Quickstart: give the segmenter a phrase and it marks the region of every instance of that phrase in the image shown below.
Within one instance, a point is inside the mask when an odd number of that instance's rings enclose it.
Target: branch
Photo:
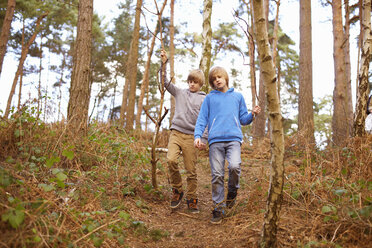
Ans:
[[[183,40],[179,39],[175,39],[180,42],[184,45],[184,48],[194,55],[197,56],[198,56],[196,52],[195,52],[193,48],[195,47],[193,46],[192,48],[188,48],[187,45],[187,43]]]
[[[143,108],[143,109],[146,114],[151,120],[155,125],[157,123],[155,119],[149,114],[147,109],[144,107]]]
[[[167,114],[169,110],[170,109],[168,109],[165,107],[164,106],[165,112],[161,118],[158,123],[159,127],[161,124],[161,123]]]

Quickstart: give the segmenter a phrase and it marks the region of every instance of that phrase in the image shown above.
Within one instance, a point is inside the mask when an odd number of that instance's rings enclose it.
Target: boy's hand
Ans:
[[[261,111],[261,110],[260,106],[255,106],[252,111],[252,113],[254,116],[258,115]]]
[[[206,144],[202,142],[201,142],[199,147],[197,148],[200,150],[205,150],[206,148]]]
[[[201,140],[201,138],[196,138],[194,141],[194,146],[199,149],[203,149],[206,147],[206,143],[205,145]]]
[[[161,58],[161,60],[163,64],[166,63],[167,59],[167,55],[165,50],[161,50],[160,56]]]

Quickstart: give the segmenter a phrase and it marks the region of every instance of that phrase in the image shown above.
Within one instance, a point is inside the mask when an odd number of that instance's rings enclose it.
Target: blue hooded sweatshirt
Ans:
[[[208,125],[208,141],[210,145],[216,142],[238,141],[242,143],[243,135],[241,129],[241,125],[247,125],[251,123],[253,119],[252,113],[249,114],[242,94],[234,91],[234,88],[230,88],[226,93],[216,90],[211,91],[205,98],[202,104],[195,127],[194,136],[195,138],[201,138],[204,130]]]

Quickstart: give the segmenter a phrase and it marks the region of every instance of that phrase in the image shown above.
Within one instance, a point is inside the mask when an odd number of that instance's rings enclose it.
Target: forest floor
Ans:
[[[106,247],[150,248],[191,247],[209,248],[220,247],[258,247],[261,237],[270,178],[270,141],[265,139],[254,145],[244,142],[242,146],[242,157],[240,185],[236,205],[227,211],[222,223],[216,226],[209,222],[212,214],[211,177],[207,151],[201,152],[197,161],[199,214],[189,214],[185,200],[176,210],[170,209],[171,187],[168,181],[166,153],[157,152],[157,190],[152,187],[151,155],[148,149],[152,139],[152,133],[142,133],[131,136],[114,126],[100,125],[92,126],[88,136],[74,138],[66,134],[66,127],[63,123],[50,125],[36,125],[32,118],[18,126],[16,121],[6,122],[0,132],[0,247]],[[285,174],[283,198],[277,235],[277,247],[308,247],[351,248],[370,247],[372,241],[372,136],[360,139],[352,139],[343,149],[331,148],[321,151],[312,151],[300,144],[298,136],[286,137],[284,164]],[[158,147],[167,147],[168,135],[165,131],[160,137]],[[185,190],[185,175],[182,158],[179,162]],[[226,165],[225,182],[229,179]]]
[[[131,247],[256,247],[260,237],[260,233],[263,221],[263,215],[265,207],[265,189],[257,190],[263,185],[258,180],[267,180],[267,173],[269,168],[269,164],[267,158],[259,159],[250,158],[246,153],[242,157],[241,188],[238,193],[237,203],[232,209],[228,209],[222,223],[218,225],[211,224],[210,219],[212,215],[211,182],[211,177],[209,163],[206,155],[202,154],[199,158],[197,167],[198,181],[199,214],[193,214],[188,211],[185,199],[178,209],[171,209],[169,206],[169,200],[171,196],[170,189],[166,199],[158,201],[149,202],[150,211],[142,216],[141,220],[153,228],[164,230],[168,231],[168,237],[155,242],[141,242],[137,239],[128,240]],[[161,184],[168,184],[166,177],[161,177]],[[226,181],[228,176],[226,167]],[[179,167],[183,167],[182,161]],[[183,178],[185,185],[185,174]],[[263,172],[266,176],[261,176]]]
[[[171,190],[165,173],[157,173],[160,183],[166,191],[164,200],[147,199],[148,210],[145,214],[137,212],[136,217],[145,223],[149,228],[166,231],[167,236],[155,241],[150,239],[142,240],[135,237],[127,239],[128,245],[132,247],[205,247],[209,248],[216,247],[259,247],[266,205],[267,192],[269,187],[270,161],[269,141],[267,140],[258,147],[242,146],[242,159],[240,183],[241,187],[238,194],[237,203],[232,209],[228,209],[222,223],[218,225],[210,224],[212,214],[211,185],[210,169],[207,152],[202,152],[199,157],[197,168],[198,178],[198,192],[200,213],[196,214],[189,213],[185,199],[178,209],[174,210],[169,208],[169,200],[171,196]],[[309,177],[303,167],[303,156],[286,156],[285,164],[287,183],[285,188],[277,238],[279,247],[367,247],[372,240],[371,226],[366,228],[362,225],[358,227],[344,219],[332,222],[324,219],[329,213],[322,213],[322,207],[326,204],[322,200],[321,192],[313,191],[307,187],[308,181],[312,181],[313,188],[316,180]],[[160,162],[166,166],[165,154],[160,154]],[[225,183],[227,184],[228,173],[226,164],[225,171]],[[357,238],[354,233],[362,231]],[[185,189],[185,175],[183,175],[183,181]],[[179,167],[183,168],[182,158]]]

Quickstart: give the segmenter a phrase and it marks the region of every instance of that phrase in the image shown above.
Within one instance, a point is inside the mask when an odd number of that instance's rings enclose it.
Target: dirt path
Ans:
[[[143,216],[143,220],[150,228],[164,230],[168,232],[169,236],[158,241],[138,243],[133,239],[130,245],[132,247],[252,247],[258,240],[262,223],[264,203],[264,193],[258,178],[260,178],[259,174],[263,172],[262,168],[267,167],[267,160],[250,160],[243,155],[243,160],[241,180],[241,188],[238,193],[237,204],[231,210],[227,211],[227,215],[222,224],[216,225],[210,223],[212,208],[210,176],[210,170],[207,157],[203,156],[199,157],[197,172],[198,174],[198,187],[199,205],[200,213],[196,214],[188,213],[186,201],[184,199],[179,208],[175,210],[169,209],[169,199],[162,201],[158,201],[151,204],[151,209],[149,213]],[[227,179],[227,171],[226,169],[225,182]],[[167,184],[166,180],[161,182]]]

